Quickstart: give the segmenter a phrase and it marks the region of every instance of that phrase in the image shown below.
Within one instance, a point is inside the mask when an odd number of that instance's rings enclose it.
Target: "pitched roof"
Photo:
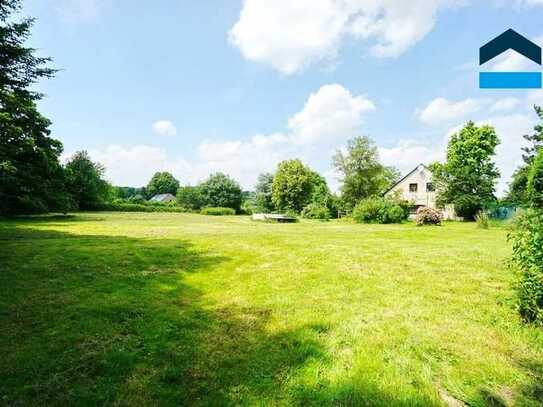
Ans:
[[[384,195],[391,191],[393,189],[407,178],[421,167],[421,166],[426,169],[429,170],[429,169],[426,165],[421,163],[422,164],[417,165],[413,170],[408,173],[398,181],[394,184],[386,191],[382,194]]]
[[[149,200],[151,201],[162,201],[166,199],[175,199],[175,196],[169,193],[165,193],[167,194],[158,194],[154,196]]]

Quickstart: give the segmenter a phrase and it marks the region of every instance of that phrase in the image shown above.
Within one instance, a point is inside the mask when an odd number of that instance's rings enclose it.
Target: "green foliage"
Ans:
[[[494,193],[495,184],[500,175],[493,160],[496,147],[499,143],[499,139],[492,127],[486,126],[478,127],[470,120],[459,133],[455,133],[450,139],[447,150],[447,160],[445,164],[436,163],[431,166],[434,184],[437,192],[436,199],[439,206],[443,207],[448,204],[453,204],[457,215],[472,220],[477,212],[496,200]]]
[[[543,211],[533,210],[529,210],[520,216],[515,220],[515,229],[509,234],[509,239],[513,247],[513,263],[516,267],[518,271],[517,291],[519,302],[519,311],[522,317],[527,321],[543,324]]]
[[[204,215],[217,216],[222,216],[235,215],[236,211],[233,209],[229,207],[206,207],[202,209],[200,213]]]
[[[272,184],[273,186],[274,175],[270,173],[264,173],[259,175],[255,188],[254,205],[253,211],[258,212],[270,213],[275,210],[275,206],[273,202],[272,195]]]
[[[529,144],[527,146],[522,148],[524,164],[517,168],[512,177],[506,197],[507,202],[512,205],[521,206],[527,206],[530,204],[527,192],[529,171],[533,161],[541,150],[543,152],[543,109],[538,106],[533,107],[541,122],[534,126],[534,130],[533,134],[523,136]]]
[[[482,210],[476,214],[475,219],[478,228],[483,229],[488,229],[489,227],[489,216],[487,212],[488,211]]]
[[[15,20],[12,14],[20,8],[20,1],[8,0],[0,2],[0,215],[57,211],[66,211],[71,203],[64,186],[64,177],[63,170],[59,162],[59,157],[62,152],[62,144],[50,137],[50,122],[38,112],[35,101],[41,98],[40,94],[31,90],[32,85],[44,77],[51,77],[55,71],[45,66],[51,59],[35,57],[35,50],[24,46],[33,23],[32,19]]]
[[[168,212],[181,213],[186,212],[187,209],[167,204],[142,204],[122,202],[112,202],[103,204],[97,209],[103,211],[126,212]]]
[[[361,200],[355,207],[352,212],[352,216],[355,221],[359,223],[378,223],[382,224],[395,223],[400,223],[408,218],[408,212],[400,203],[387,199],[379,197],[372,197]]]
[[[75,209],[89,210],[96,209],[111,199],[112,193],[110,185],[102,178],[106,169],[101,164],[92,162],[86,151],[81,151],[74,154],[67,163],[65,167],[66,187],[71,196],[74,203]]]
[[[314,172],[307,167],[298,159],[282,161],[279,165],[272,184],[272,200],[276,208],[282,211],[290,210],[298,214],[306,205],[310,203],[315,183],[317,179]]]
[[[242,199],[242,191],[238,183],[228,176],[222,173],[217,173],[212,175],[205,181],[200,184],[199,187],[202,198],[202,202],[203,206],[216,207],[225,207],[234,209],[236,212],[240,210]]]
[[[164,194],[168,193],[174,195],[176,194],[179,187],[179,182],[173,175],[168,172],[158,172],[153,175],[146,188],[147,196],[149,199],[158,194]]]
[[[202,195],[201,188],[198,186],[185,186],[179,188],[177,192],[177,201],[178,205],[184,208],[191,210],[197,210],[201,209],[204,204],[204,199]]]
[[[301,216],[308,219],[329,220],[331,216],[330,210],[325,206],[320,205],[315,203],[311,203],[305,207],[302,211]]]
[[[543,209],[543,148],[539,153],[534,159],[530,167],[528,176],[527,187],[527,195],[529,202],[533,207]]]
[[[362,199],[380,195],[399,179],[399,173],[396,169],[383,166],[379,161],[377,148],[372,140],[365,136],[363,137],[356,137],[348,142],[347,151],[345,154],[339,149],[333,158],[333,164],[337,172],[343,176],[341,180],[342,184],[341,188],[342,198],[347,208],[351,209]]]
[[[419,207],[416,214],[415,222],[417,226],[430,225],[441,225],[442,216],[440,212],[434,209],[427,207]]]
[[[113,198],[120,199],[139,199],[140,197],[145,200],[146,193],[145,188],[125,187],[117,186],[112,187],[112,192]]]

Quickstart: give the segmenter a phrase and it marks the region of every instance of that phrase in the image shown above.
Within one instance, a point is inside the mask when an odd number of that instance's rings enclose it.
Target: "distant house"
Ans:
[[[167,194],[158,194],[152,197],[149,201],[149,202],[154,203],[168,203],[176,200],[175,196],[169,193],[165,193]]]
[[[408,173],[388,190],[385,194],[385,197],[389,197],[398,196],[403,199],[410,202],[412,206],[411,211],[413,216],[416,212],[419,207],[429,207],[433,209],[437,209],[436,204],[436,194],[434,185],[432,183],[432,173],[428,167],[423,164],[419,164],[418,166]],[[454,211],[452,207],[448,206],[441,210],[444,219],[455,219]]]

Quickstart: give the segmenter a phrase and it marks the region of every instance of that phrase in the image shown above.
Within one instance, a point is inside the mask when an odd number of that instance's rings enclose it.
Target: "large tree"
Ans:
[[[447,148],[447,159],[445,163],[432,163],[433,180],[437,193],[437,202],[440,207],[449,204],[453,204],[458,215],[468,219],[473,219],[477,212],[495,200],[494,192],[496,183],[500,174],[493,160],[496,148],[500,141],[493,127],[487,126],[478,127],[471,120],[459,132],[452,135]]]
[[[113,191],[108,182],[103,179],[105,169],[101,164],[93,162],[86,151],[81,151],[74,154],[65,166],[66,186],[77,209],[89,210],[98,209],[109,200],[112,195]]]
[[[153,195],[171,193],[169,194],[175,195],[179,187],[179,182],[173,175],[168,172],[158,172],[153,175],[146,188],[147,193],[149,198],[155,196]]]
[[[242,200],[242,192],[241,188],[237,182],[225,174],[219,172],[212,175],[198,186],[202,199],[203,205],[213,207],[229,207],[239,212]]]
[[[506,200],[510,203],[516,205],[524,205],[528,204],[529,198],[527,195],[527,186],[530,167],[535,157],[543,148],[543,109],[538,106],[533,107],[541,122],[534,126],[534,132],[531,134],[522,136],[528,143],[527,147],[522,148],[523,154],[523,159],[524,163],[516,170],[512,177],[506,197]]]
[[[351,209],[361,200],[373,196],[379,195],[386,191],[399,177],[399,172],[395,169],[390,167],[386,167],[380,163],[377,148],[372,140],[364,136],[359,136],[349,141],[345,153],[339,149],[333,158],[333,164],[336,170],[341,175],[341,189],[342,199],[347,207]]]
[[[306,205],[310,203],[316,180],[315,173],[298,159],[286,160],[280,163],[274,177],[272,188],[272,199],[274,204],[278,209],[294,211],[299,213]]]
[[[63,170],[59,162],[59,157],[62,152],[62,144],[50,137],[50,122],[37,111],[36,103],[43,95],[31,90],[31,86],[41,78],[51,77],[56,72],[46,65],[51,59],[37,57],[33,48],[25,47],[24,43],[28,38],[34,20],[29,18],[17,20],[15,14],[20,8],[20,0],[1,0],[0,5],[0,214],[6,214],[68,210],[69,198],[64,188]]]

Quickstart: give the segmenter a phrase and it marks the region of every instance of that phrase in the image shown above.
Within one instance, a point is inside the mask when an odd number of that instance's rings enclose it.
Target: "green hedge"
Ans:
[[[137,204],[125,203],[108,203],[110,204],[105,204],[98,210],[106,211],[129,212],[170,212],[181,213],[188,211],[184,208],[174,206],[160,205]]]
[[[236,211],[235,210],[231,208],[221,207],[207,207],[202,209],[200,213],[204,215],[218,216],[231,215],[235,215]]]

